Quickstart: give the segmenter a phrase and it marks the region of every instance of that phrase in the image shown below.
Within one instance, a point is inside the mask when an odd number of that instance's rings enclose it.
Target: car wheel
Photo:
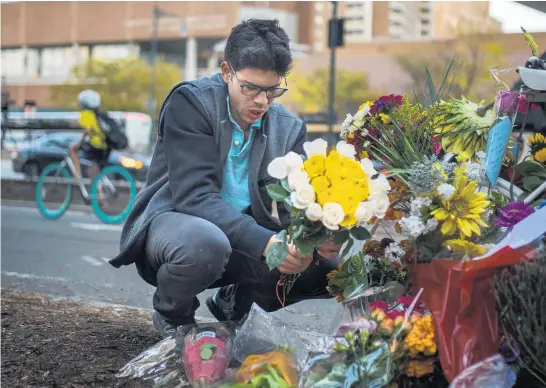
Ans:
[[[33,161],[31,161],[26,163],[24,167],[24,171],[25,175],[32,178],[37,177],[40,175],[40,167],[38,163]]]

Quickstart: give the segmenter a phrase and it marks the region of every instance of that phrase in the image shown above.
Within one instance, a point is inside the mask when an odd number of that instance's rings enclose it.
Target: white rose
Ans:
[[[345,219],[345,214],[341,205],[337,203],[326,203],[323,207],[323,218],[322,222],[325,227],[331,230],[339,230],[339,224]]]
[[[387,192],[391,189],[390,185],[385,175],[381,174],[379,174],[376,179],[371,179],[369,175],[368,178],[368,182],[371,196],[378,194],[383,194]]]
[[[288,183],[291,189],[295,190],[300,186],[304,184],[308,184],[309,183],[309,179],[307,174],[304,170],[300,169],[293,169],[288,175]]]
[[[374,214],[374,210],[375,202],[373,201],[368,201],[364,202],[361,202],[358,206],[355,212],[355,216],[357,220],[357,226],[360,226],[366,223],[372,218]]]
[[[439,185],[437,188],[438,193],[443,200],[450,200],[453,196],[456,190],[455,187],[449,184],[444,183],[444,184]]]
[[[284,157],[288,170],[288,174],[289,173],[294,170],[303,168],[304,163],[300,155],[292,151],[287,154]]]
[[[369,178],[370,178],[378,173],[377,172],[375,169],[371,160],[367,158],[360,160],[360,164],[362,169],[366,174]]]
[[[373,195],[372,199],[375,205],[374,210],[374,215],[379,218],[383,218],[385,215],[390,205],[390,201],[388,195],[386,194],[379,194],[374,196]]]
[[[288,173],[288,166],[284,157],[277,157],[270,162],[267,168],[267,171],[270,176],[277,179],[283,179],[287,177]]]
[[[304,142],[303,147],[307,157],[309,158],[314,155],[319,155],[326,156],[327,154],[327,149],[328,145],[326,141],[323,139],[319,138],[311,142]]]
[[[345,156],[349,158],[354,159],[356,152],[354,145],[346,143],[345,141],[339,141],[336,146],[336,151],[341,155]]]
[[[323,216],[323,211],[321,206],[317,203],[311,203],[307,208],[305,212],[306,217],[311,221],[318,221],[322,220]]]
[[[294,207],[298,209],[303,210],[307,208],[311,204],[315,201],[315,192],[313,187],[309,184],[302,184],[295,191],[291,193],[291,201]]]

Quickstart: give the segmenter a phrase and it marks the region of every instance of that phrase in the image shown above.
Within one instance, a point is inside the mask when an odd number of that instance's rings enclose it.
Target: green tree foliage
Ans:
[[[78,109],[77,97],[80,91],[90,88],[98,91],[101,95],[101,104],[104,110],[115,110],[148,112],[147,103],[149,96],[151,77],[151,67],[144,61],[134,58],[106,62],[94,60],[90,60],[85,63],[76,65],[72,70],[72,78],[64,84],[52,86],[52,100],[57,106]],[[174,85],[181,81],[181,69],[175,65],[158,60],[156,70],[156,107],[158,111],[161,103]]]
[[[322,111],[327,112],[329,99],[329,68],[315,70],[311,73],[292,72],[288,78],[289,90],[283,98],[281,102],[287,105],[294,111],[298,113],[313,113]],[[334,109],[337,115],[338,119],[343,119],[347,113],[355,112],[362,103],[368,100],[377,98],[377,94],[370,90],[368,74],[360,72],[354,72],[342,69],[337,69],[336,74],[335,97]]]

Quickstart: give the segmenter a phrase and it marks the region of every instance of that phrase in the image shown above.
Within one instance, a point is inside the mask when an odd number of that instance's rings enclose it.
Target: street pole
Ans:
[[[156,63],[158,40],[158,36],[159,20],[161,16],[161,10],[156,6],[154,6],[153,13],[153,26],[151,46],[151,53],[150,57],[151,67],[150,94],[148,104],[149,113],[151,118],[151,128],[148,148],[150,152],[152,151],[156,137],[155,128],[156,100],[155,102],[156,78]]]
[[[2,75],[1,80],[1,109],[2,119],[1,128],[0,149],[4,151],[4,146],[5,138],[8,127],[9,102],[9,90],[7,86],[6,77]]]
[[[335,116],[334,104],[335,98],[335,77],[336,55],[336,44],[330,44],[331,49],[330,62],[330,75],[329,98],[329,112],[328,135],[328,142],[331,147],[335,144],[335,136],[334,132]],[[337,19],[337,1],[332,1],[332,20],[335,22]],[[342,31],[336,31],[336,35],[342,33]]]

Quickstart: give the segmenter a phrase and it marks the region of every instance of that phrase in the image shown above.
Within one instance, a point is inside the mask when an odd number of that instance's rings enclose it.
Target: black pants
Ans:
[[[237,316],[241,316],[249,312],[253,302],[270,313],[283,307],[277,297],[277,284],[280,274],[277,270],[270,271],[264,261],[249,257],[238,251],[232,251],[227,237],[217,226],[203,219],[175,212],[169,212],[159,216],[150,224],[147,235],[146,252],[147,261],[136,263],[140,276],[156,288],[153,299],[154,309],[173,322],[179,324],[186,323],[188,318],[193,316],[199,305],[197,295],[206,289],[215,288],[234,284],[238,285],[235,296],[235,311]],[[313,264],[301,274],[286,298],[285,305],[289,305],[303,300],[317,298],[330,298],[326,289],[328,273],[337,267],[338,260],[319,259],[318,265]]]

